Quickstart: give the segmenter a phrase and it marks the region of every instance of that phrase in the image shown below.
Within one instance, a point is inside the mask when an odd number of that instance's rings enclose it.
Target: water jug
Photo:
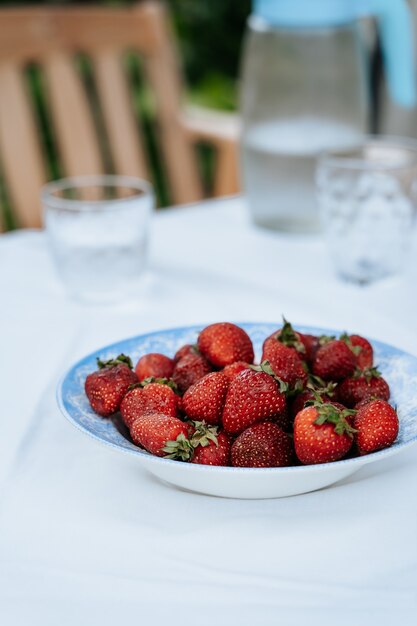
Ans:
[[[383,46],[387,78],[392,97],[406,106],[412,106],[415,100],[412,45],[412,36],[407,6],[404,0],[254,0],[253,13],[249,19],[243,55],[241,97],[242,129],[241,145],[242,151],[243,182],[253,220],[259,225],[280,230],[309,232],[318,228],[318,218],[315,200],[314,175],[316,156],[321,150],[352,147],[370,130],[371,97],[367,43],[361,31],[359,16],[376,15]]]

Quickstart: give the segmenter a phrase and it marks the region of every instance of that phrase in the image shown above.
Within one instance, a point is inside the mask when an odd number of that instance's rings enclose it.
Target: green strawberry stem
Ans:
[[[319,337],[319,345],[322,346],[336,339],[336,336],[322,335],[320,336]]]
[[[217,440],[218,428],[215,426],[211,426],[207,425],[205,421],[189,421],[194,426],[195,430],[190,440],[192,446],[195,448],[199,445],[203,447],[208,446],[212,442],[218,445],[218,438]]]
[[[354,346],[351,341],[350,336],[345,332],[341,334],[340,339],[342,341],[350,348],[353,353],[357,356],[361,353],[363,347],[359,346]]]
[[[306,387],[314,392],[316,392],[320,395],[326,395],[332,398],[335,394],[335,390],[337,386],[337,383],[331,381],[327,382],[318,376],[309,373],[309,381]]]
[[[283,325],[280,331],[275,336],[275,338],[286,346],[295,348],[299,352],[305,354],[305,347],[294,330],[290,322],[287,321],[283,315]]]
[[[189,461],[192,457],[194,452],[194,448],[189,439],[185,437],[184,433],[180,433],[177,437],[175,441],[167,441],[165,445],[162,449],[163,452],[165,452],[164,458],[185,461]]]
[[[364,377],[368,383],[370,382],[372,378],[379,378],[381,377],[381,373],[379,371],[377,367],[367,367],[362,370],[358,368],[356,368],[353,376],[355,379],[362,377]]]
[[[118,365],[123,364],[127,365],[131,369],[133,369],[133,364],[131,358],[123,354],[118,355],[115,359],[111,359],[103,362],[100,358],[97,358],[97,364],[99,369],[109,368],[114,367]]]
[[[346,434],[353,438],[353,434],[357,432],[349,423],[346,418],[355,415],[357,411],[349,409],[341,410],[331,404],[317,401],[312,405],[317,410],[318,416],[314,421],[314,424],[321,425],[328,423],[333,424],[336,434],[341,435]]]
[[[155,383],[168,386],[170,388],[178,395],[180,394],[178,387],[173,380],[169,378],[148,377],[137,383],[130,384],[129,390],[135,388],[145,388],[148,384]]]

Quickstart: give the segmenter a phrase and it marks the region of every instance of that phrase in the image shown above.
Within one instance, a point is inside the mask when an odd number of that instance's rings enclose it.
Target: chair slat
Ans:
[[[64,53],[57,52],[44,63],[44,70],[46,78],[52,117],[55,125],[58,146],[64,166],[65,174],[71,176],[94,174],[102,173],[102,163],[98,144],[87,97],[80,78],[76,71],[71,58]]]
[[[18,218],[19,225],[23,227],[37,227],[41,226],[39,190],[44,183],[44,165],[35,125],[23,77],[19,67],[11,63],[2,63],[0,67],[0,149],[3,172],[7,182],[8,192]]]
[[[117,173],[145,178],[149,178],[140,130],[133,115],[132,99],[123,70],[120,56],[114,50],[106,50],[92,56],[95,72],[96,81],[114,164]]]
[[[154,93],[157,110],[159,133],[159,139],[164,153],[167,171],[173,198],[175,203],[184,203],[193,202],[201,199],[203,195],[193,146],[181,125],[178,113],[181,107],[181,98],[182,86],[180,80],[180,73],[176,50],[171,44],[173,37],[170,33],[164,8],[159,4],[150,3],[143,6],[143,17],[148,19],[147,29],[156,43],[154,50],[150,53],[144,56],[145,63],[144,68]]]
[[[49,56],[59,50],[66,50],[73,53],[79,52],[92,53],[100,49],[113,48],[135,48],[142,52],[152,50],[155,44],[143,18],[142,2],[129,9],[122,9],[115,7],[79,6],[75,7],[55,6],[8,8],[1,10],[0,31],[0,60],[38,61]]]

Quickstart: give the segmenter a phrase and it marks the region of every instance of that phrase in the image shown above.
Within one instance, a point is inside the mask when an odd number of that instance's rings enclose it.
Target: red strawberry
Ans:
[[[215,437],[216,441],[211,440],[205,445],[198,445],[195,449],[194,454],[191,460],[192,463],[199,464],[217,466],[228,466],[230,463],[230,453],[231,445],[229,436],[224,431],[220,431]]]
[[[290,437],[279,428],[276,424],[269,422],[264,422],[253,425],[245,430],[240,434],[232,445],[231,454],[232,465],[240,467],[282,467],[291,465],[294,457],[293,446]]]
[[[263,348],[262,361],[269,361],[271,367],[274,372],[279,378],[288,383],[291,388],[304,388],[307,381],[307,373],[304,368],[303,364],[296,351],[292,348],[286,346],[277,339],[270,337],[265,340]]]
[[[300,340],[304,346],[305,350],[305,359],[309,364],[313,362],[316,353],[319,347],[319,337],[309,334],[305,334],[299,333]]]
[[[175,459],[179,459],[185,461],[190,459],[193,453],[193,447],[189,440],[189,435],[187,425],[177,418],[160,413],[148,413],[136,419],[131,428],[131,435],[135,444],[143,447],[151,453],[157,456]]]
[[[172,376],[172,378],[177,385],[180,392],[184,393],[188,388],[199,380],[204,376],[212,371],[212,367],[208,361],[200,354],[194,353],[188,353],[176,363]]]
[[[173,361],[176,363],[182,358],[187,355],[192,353],[197,354],[199,353],[196,345],[188,344],[186,344],[177,350],[177,352],[175,353]]]
[[[304,464],[315,464],[336,461],[345,456],[352,446],[354,431],[347,418],[352,414],[347,409],[342,410],[330,403],[324,404],[317,403],[305,408],[296,415],[294,423],[294,444],[297,457]]]
[[[361,455],[367,454],[391,446],[397,438],[399,427],[398,417],[396,411],[385,400],[373,400],[360,408],[355,416],[354,427],[357,431],[355,437],[358,450]]]
[[[340,338],[340,339],[344,341],[353,352],[357,359],[357,365],[360,369],[371,368],[373,365],[373,350],[372,346],[368,340],[363,337],[359,335],[350,335],[343,333]]]
[[[330,380],[339,381],[352,375],[356,366],[356,358],[354,354],[344,341],[340,340],[332,340],[320,347],[317,351],[313,364],[313,373],[326,381]]]
[[[120,411],[124,422],[129,429],[137,418],[146,413],[155,413],[160,412],[174,417],[178,417],[179,405],[180,398],[168,384],[152,382],[143,386],[137,386],[127,392],[122,401],[120,407]]]
[[[85,382],[85,392],[94,411],[100,415],[105,417],[116,413],[119,409],[120,404],[130,385],[137,382],[137,376],[132,370],[132,363],[129,357],[122,354],[115,359],[104,362],[97,358],[97,362],[100,369],[88,375]]]
[[[228,365],[222,370],[229,380],[230,381],[238,374],[243,371],[249,368],[251,366],[247,363],[242,361],[238,361],[229,365]]]
[[[222,368],[237,361],[244,361],[248,363],[253,363],[254,357],[253,346],[251,340],[245,331],[236,325],[229,323],[217,323],[206,327],[200,333],[198,339],[198,347],[200,351],[215,367]]]
[[[171,378],[174,368],[174,363],[172,359],[160,353],[149,353],[140,358],[135,368],[136,373],[139,381],[152,377],[159,378]]]
[[[280,391],[279,386],[273,377],[263,371],[256,371],[252,369],[248,369],[237,375],[231,382],[226,396],[226,400],[223,412],[223,425],[226,431],[233,434],[238,434],[255,423],[265,421],[278,421],[286,418],[286,399],[284,394]]]
[[[271,335],[264,341],[263,348],[264,348],[268,341],[268,340],[273,339],[292,349],[299,357],[303,359],[306,358],[306,350],[303,342],[301,338],[301,334],[295,331],[291,324],[283,317],[283,326]]]
[[[206,375],[189,388],[184,394],[183,399],[182,407],[189,419],[194,420],[203,420],[208,424],[216,424],[220,423],[229,382],[227,377],[221,372],[214,372]]]
[[[361,401],[367,398],[372,397],[376,399],[388,400],[390,396],[390,390],[388,384],[376,368],[369,368],[364,370],[357,370],[353,376],[346,379],[340,383],[337,389],[337,396],[340,402],[348,407],[353,407]]]

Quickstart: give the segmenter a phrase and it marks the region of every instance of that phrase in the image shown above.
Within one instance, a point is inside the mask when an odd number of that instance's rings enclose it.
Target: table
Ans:
[[[404,275],[363,289],[336,280],[319,236],[290,236],[255,229],[248,221],[244,199],[237,197],[158,213],[153,220],[149,274],[138,301],[107,307],[84,307],[69,300],[55,274],[42,232],[18,232],[0,237],[2,431],[0,438],[0,623],[5,626],[94,625],[142,623],[179,625],[189,620],[203,626],[214,623],[248,625],[355,624],[414,624],[417,607],[417,450],[413,448],[396,457],[366,468],[333,488],[292,498],[258,501],[225,500],[182,492],[161,483],[140,469],[134,459],[113,453],[84,437],[60,416],[54,398],[55,383],[74,360],[104,344],[158,328],[216,321],[280,321],[282,313],[293,322],[346,329],[388,341],[417,355],[417,255],[416,246]]]

